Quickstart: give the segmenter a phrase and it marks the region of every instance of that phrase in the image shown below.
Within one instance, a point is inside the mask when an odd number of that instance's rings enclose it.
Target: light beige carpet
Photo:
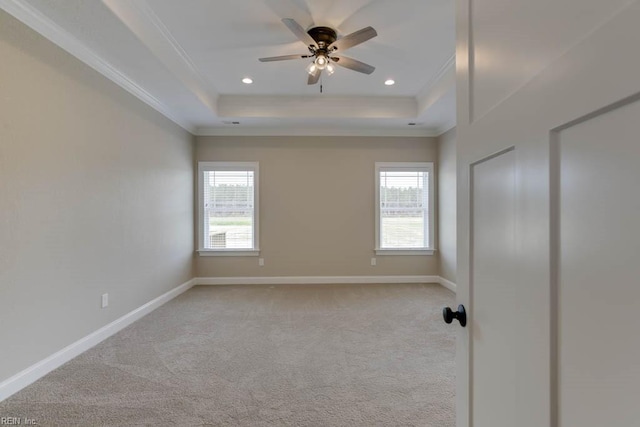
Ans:
[[[334,285],[195,287],[139,321],[51,373],[0,404],[0,417],[26,417],[37,420],[39,426],[326,426],[454,426],[454,340],[456,328],[445,325],[441,319],[441,307],[454,304],[454,294],[438,285],[397,284],[393,285]]]

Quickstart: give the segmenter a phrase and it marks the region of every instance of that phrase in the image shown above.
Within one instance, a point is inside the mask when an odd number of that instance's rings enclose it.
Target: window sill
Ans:
[[[244,249],[234,250],[219,250],[201,249],[197,251],[200,256],[229,256],[246,257],[259,256],[260,252],[259,250]]]
[[[431,249],[376,249],[375,252],[376,255],[382,255],[409,256],[430,256],[435,254],[435,250]]]

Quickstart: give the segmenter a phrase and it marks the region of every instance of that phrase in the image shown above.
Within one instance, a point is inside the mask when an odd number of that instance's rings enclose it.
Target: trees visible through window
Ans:
[[[376,223],[376,250],[418,250],[432,250],[432,204],[431,195],[433,186],[432,179],[433,164],[429,163],[376,163],[377,202]]]
[[[258,167],[257,163],[215,162],[204,162],[199,165],[200,172],[201,222],[200,250],[227,251],[257,250],[257,175]]]

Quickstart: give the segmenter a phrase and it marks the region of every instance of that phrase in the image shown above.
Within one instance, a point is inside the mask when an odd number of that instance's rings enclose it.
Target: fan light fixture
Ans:
[[[259,58],[259,62],[268,62],[311,58],[312,63],[307,65],[306,70],[309,74],[307,85],[315,85],[320,81],[322,70],[328,75],[334,74],[336,65],[361,73],[368,74],[374,73],[375,67],[357,60],[342,55],[343,51],[363,43],[372,38],[377,36],[375,29],[369,26],[339,38],[335,29],[322,26],[315,26],[306,30],[292,18],[283,18],[282,22],[306,47],[309,52],[302,54],[293,54]]]
[[[321,70],[324,70],[327,66],[329,62],[328,58],[325,56],[321,54],[319,54],[316,59],[315,62],[316,67]]]
[[[331,62],[331,61],[324,57],[321,57],[325,60],[320,61],[324,65],[318,65],[318,59],[308,65],[306,69],[309,74],[313,76],[317,70],[326,71],[327,75],[332,75],[335,71],[335,66]]]
[[[335,71],[335,66],[331,63],[329,62],[326,67],[325,70],[326,71],[328,75],[332,75]]]
[[[311,62],[306,68],[307,72],[311,75],[313,75],[315,72],[317,68],[315,62]]]

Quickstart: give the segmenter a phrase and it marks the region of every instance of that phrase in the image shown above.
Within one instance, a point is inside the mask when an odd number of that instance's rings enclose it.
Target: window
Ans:
[[[433,218],[433,163],[376,163],[376,255],[423,255],[432,254],[434,249],[433,238],[434,223]]]
[[[199,186],[199,255],[235,255],[239,256],[258,255],[258,163],[240,162],[198,162]]]

